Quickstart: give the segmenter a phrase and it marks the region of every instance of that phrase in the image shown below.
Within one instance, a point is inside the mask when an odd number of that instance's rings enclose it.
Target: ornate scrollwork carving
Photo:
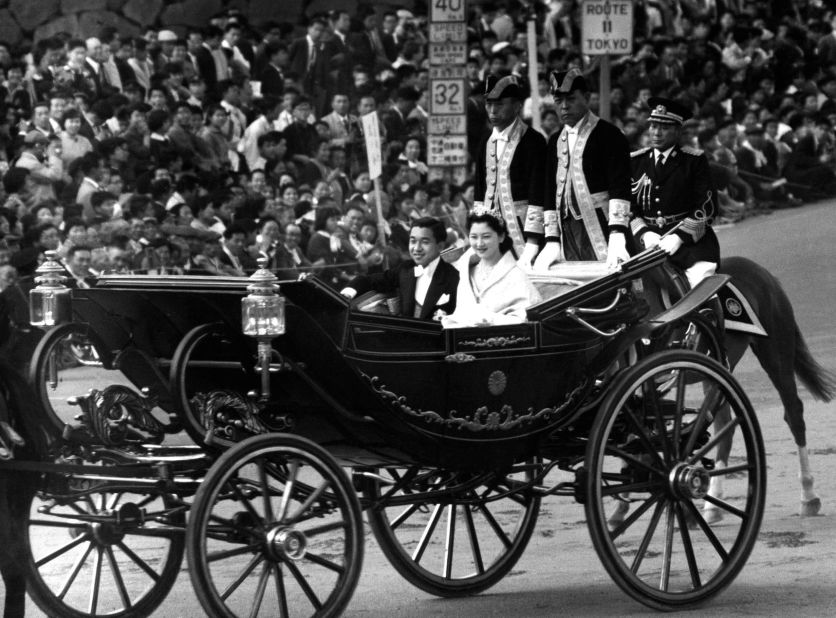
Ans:
[[[471,339],[458,341],[457,344],[460,347],[466,347],[478,349],[489,349],[507,347],[524,343],[531,343],[532,340],[530,336],[527,335],[523,336],[499,336]]]
[[[234,441],[238,441],[249,435],[254,435],[276,431],[282,431],[292,428],[293,423],[291,419],[282,415],[266,420],[264,411],[258,402],[246,397],[235,391],[227,390],[216,390],[197,394],[189,401],[191,406],[200,416],[201,423],[213,436]]]
[[[152,443],[161,443],[165,433],[165,426],[150,413],[156,403],[151,399],[142,395],[123,385],[111,385],[102,390],[92,389],[87,396],[78,398],[78,403],[82,409],[82,423],[104,446],[123,446],[127,444]]]
[[[504,405],[497,411],[492,411],[486,406],[478,407],[472,415],[463,414],[451,409],[447,417],[434,411],[413,408],[404,397],[389,390],[380,382],[379,378],[362,374],[374,391],[391,407],[396,410],[431,424],[437,424],[452,428],[473,432],[492,431],[507,431],[521,426],[533,424],[539,421],[548,421],[558,417],[564,412],[574,407],[585,392],[590,379],[586,376],[576,388],[568,392],[563,402],[554,407],[546,407],[539,410],[530,407],[523,413],[516,413],[510,405]]]

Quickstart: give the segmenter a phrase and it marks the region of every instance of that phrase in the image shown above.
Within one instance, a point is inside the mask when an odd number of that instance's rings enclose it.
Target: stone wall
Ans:
[[[83,38],[96,35],[104,25],[113,25],[126,35],[140,35],[145,27],[170,28],[182,35],[188,27],[201,27],[207,24],[210,17],[227,8],[240,9],[255,26],[268,21],[287,22],[299,25],[305,16],[338,8],[346,8],[354,14],[358,6],[357,0],[0,0],[0,40],[13,45],[29,40],[37,40],[62,32]],[[411,8],[416,0],[392,0],[382,3],[371,0],[362,1],[358,4],[372,4],[378,8]]]

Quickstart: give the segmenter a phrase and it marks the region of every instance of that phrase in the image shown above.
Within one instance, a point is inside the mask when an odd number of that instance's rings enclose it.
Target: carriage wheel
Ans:
[[[351,484],[337,462],[322,448],[306,439],[290,435],[273,433],[255,436],[241,442],[224,453],[210,470],[195,497],[187,531],[187,553],[193,587],[204,609],[210,616],[330,616],[339,614],[348,604],[359,579],[363,552],[362,512]]]
[[[629,596],[655,609],[679,609],[706,601],[729,585],[743,567],[756,539],[764,508],[766,473],[765,453],[755,414],[740,386],[721,365],[694,351],[670,350],[645,358],[616,379],[595,420],[586,454],[587,482],[586,516],[593,543],[608,573]],[[728,467],[717,466],[712,458],[719,440],[732,437],[736,429],[741,435],[734,441]],[[726,516],[722,523],[707,521],[699,509],[704,502],[717,506]],[[626,505],[626,516],[612,529],[608,526],[607,511]],[[711,424],[724,406],[730,408],[730,419]],[[725,485],[722,497],[713,490],[719,480]]]
[[[141,495],[109,490],[103,485],[100,490],[87,491],[66,497],[38,494],[32,500],[27,528],[28,566],[28,591],[35,602],[47,615],[65,618],[86,618],[94,616],[130,617],[148,616],[161,604],[174,584],[181,565],[184,551],[183,513],[171,512],[167,497],[156,494]],[[68,486],[84,491],[80,481],[71,479]]]
[[[170,374],[170,383],[175,409],[187,433],[199,446],[204,444],[206,433],[206,426],[202,418],[202,411],[195,407],[193,400],[195,394],[204,388],[208,391],[223,386],[228,389],[237,378],[245,379],[245,371],[241,351],[220,323],[212,323],[198,326],[189,331],[178,344],[172,359]]]
[[[65,424],[73,421],[74,416],[80,413],[79,408],[71,405],[66,401],[71,397],[85,395],[91,386],[102,382],[102,366],[100,361],[104,355],[99,343],[90,334],[89,328],[85,324],[68,323],[54,328],[46,332],[35,349],[29,370],[29,378],[45,414],[45,429],[55,437],[61,436]],[[107,384],[116,383],[131,385],[130,381],[119,371],[107,371]]]
[[[409,582],[428,593],[444,597],[454,597],[475,594],[485,590],[497,583],[508,573],[520,558],[534,530],[541,500],[530,491],[513,491],[514,486],[521,486],[529,473],[506,474],[498,473],[488,476],[482,485],[438,498],[421,498],[421,493],[443,491],[462,479],[439,471],[416,468],[406,469],[388,468],[377,473],[386,480],[387,485],[369,477],[364,477],[363,496],[374,505],[367,510],[368,522],[381,549],[395,569]],[[392,483],[403,488],[392,493]]]

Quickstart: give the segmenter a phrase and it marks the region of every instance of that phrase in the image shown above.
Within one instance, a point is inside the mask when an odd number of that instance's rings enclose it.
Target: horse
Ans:
[[[748,349],[752,350],[780,397],[784,410],[784,418],[798,448],[801,495],[800,516],[816,516],[821,508],[821,501],[814,488],[814,479],[810,465],[804,416],[804,407],[798,393],[796,376],[817,401],[831,402],[836,392],[836,377],[821,366],[812,356],[795,319],[793,307],[779,280],[767,270],[752,260],[738,256],[722,259],[720,272],[729,275],[733,284],[742,293],[768,334],[764,337],[731,330],[725,330],[724,341],[727,361],[732,372]],[[727,466],[732,435],[718,444],[716,466]],[[709,494],[718,498],[722,496],[722,483],[720,474],[712,477]],[[704,512],[707,522],[717,521],[722,515],[717,507],[707,503]],[[715,427],[728,421],[728,408],[723,408],[715,419]]]
[[[751,349],[780,396],[784,409],[784,418],[798,448],[801,493],[800,516],[816,516],[821,508],[821,501],[815,490],[807,446],[804,407],[798,393],[796,376],[817,400],[830,402],[836,393],[836,376],[824,369],[812,356],[795,319],[794,311],[790,300],[777,278],[757,263],[747,258],[736,256],[723,259],[718,272],[730,276],[730,282],[739,290],[767,333],[767,337],[729,329],[723,329],[721,345],[729,368],[732,372],[747,350]],[[655,276],[649,283],[651,300],[664,306],[687,290],[675,269],[666,269],[666,277]],[[717,444],[715,466],[719,469],[727,467],[734,433],[730,433]],[[628,496],[623,494],[608,522],[613,529],[622,523],[630,508]],[[702,513],[707,523],[714,523],[722,519],[723,513],[707,500]],[[712,475],[708,495],[719,499],[723,496],[722,475]],[[716,412],[713,424],[715,431],[730,421],[729,407],[723,406]]]
[[[37,474],[15,470],[11,464],[5,471],[4,463],[0,462],[0,569],[5,589],[4,618],[22,618],[25,614],[27,547],[26,547],[28,512],[37,484]],[[6,360],[0,359],[0,443],[0,454],[4,460],[39,460],[46,451],[46,436],[35,424],[35,418],[27,409],[35,399],[25,380]]]

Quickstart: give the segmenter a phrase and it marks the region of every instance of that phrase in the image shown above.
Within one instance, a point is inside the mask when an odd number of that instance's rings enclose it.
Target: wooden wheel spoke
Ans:
[[[728,558],[728,553],[701,513],[692,502],[688,501],[685,504],[691,515],[714,548],[717,553],[725,563]]]
[[[451,579],[452,565],[455,554],[455,541],[456,519],[456,513],[457,507],[454,503],[447,506],[447,526],[445,542],[444,570],[443,575],[446,579]]]
[[[647,427],[641,423],[635,417],[631,410],[625,408],[624,414],[635,430],[634,434],[645,449],[643,454],[653,457],[657,465],[657,469],[661,469],[665,468],[664,461],[659,455],[657,446],[654,446],[647,434]]]
[[[311,552],[306,552],[305,558],[313,563],[333,571],[341,574],[345,571],[345,567]]]
[[[687,441],[683,452],[686,454],[691,452],[694,448],[698,437],[704,429],[705,424],[715,417],[716,410],[721,406],[724,398],[716,385],[712,387],[709,387],[702,405],[700,407],[693,425],[693,430]]]
[[[658,500],[650,521],[640,544],[630,568],[633,573],[637,574],[655,532],[664,507],[664,503]],[[644,504],[645,508],[641,512],[637,512],[635,519],[650,507],[650,502]]]
[[[262,571],[259,577],[250,613],[250,618],[257,618],[259,612],[261,607],[272,567],[270,564],[265,562],[262,566]]]
[[[90,536],[89,532],[85,532],[55,551],[35,562],[35,566],[40,567],[49,562],[59,557],[84,542],[89,540]]]
[[[646,481],[644,482],[640,482],[602,487],[601,492],[602,497],[606,497],[626,493],[643,493],[659,488],[659,482]]]
[[[494,532],[507,549],[512,546],[512,542],[491,513],[487,508],[485,504],[479,504],[478,508],[493,530]]]
[[[160,580],[160,576],[150,565],[127,546],[124,542],[120,541],[116,546],[124,553],[138,566],[156,583]]]
[[[463,508],[465,516],[465,521],[472,552],[473,559],[479,574],[485,573],[485,570],[482,555],[471,509],[466,504]]]
[[[267,522],[271,522],[273,519],[270,491],[270,487],[268,481],[265,467],[266,463],[263,459],[257,462],[259,475],[259,481],[261,488],[264,512],[264,517]]]
[[[681,504],[677,503],[674,507],[685,554],[686,560],[691,578],[693,589],[697,589],[702,586],[701,579],[688,526]]]
[[[62,600],[69,590],[79,573],[84,563],[85,563],[93,548],[93,544],[91,541],[83,554],[79,556],[56,597]]]
[[[425,550],[429,543],[432,535],[437,525],[441,515],[442,505],[440,504],[436,504],[430,519],[424,529],[418,545],[412,555],[412,559],[416,564],[420,562]]]
[[[211,563],[220,561],[254,552],[260,547],[260,543],[254,543],[234,548],[229,550],[207,553],[207,562]]]
[[[679,461],[682,456],[680,443],[681,439],[682,423],[682,418],[684,411],[684,403],[686,384],[684,371],[679,371],[676,382],[676,393],[674,411],[674,425],[673,438],[674,460]]]
[[[300,531],[304,533],[307,538],[311,538],[323,534],[336,530],[346,528],[346,522],[341,520],[341,521],[325,524],[306,529]]]
[[[626,462],[643,469],[659,477],[665,478],[668,474],[662,468],[654,466],[635,454],[623,450],[617,447],[608,446],[606,449],[606,454],[615,457],[619,458]],[[662,464],[657,455],[656,458],[658,464]]]
[[[295,459],[290,462],[290,467],[288,476],[283,493],[279,511],[275,520],[283,523],[287,513],[288,506],[292,496],[299,468],[299,461]]]
[[[238,485],[235,481],[235,479],[230,479],[232,490],[238,502],[241,503],[257,525],[263,523],[263,520],[248,498],[243,493]]]
[[[313,606],[318,610],[322,608],[322,604],[306,579],[299,570],[297,566],[292,562],[285,562],[286,566],[306,595]]]
[[[300,520],[306,512],[320,497],[329,487],[331,485],[331,481],[325,478],[322,483],[312,492],[297,510],[295,514],[288,519],[286,523],[292,525]]]
[[[394,531],[405,521],[422,506],[417,503],[409,506],[400,513],[395,519],[390,522],[390,528]]]
[[[667,430],[657,389],[654,377],[644,382],[642,386],[643,394],[643,398],[645,405],[650,407],[654,421],[657,435],[662,447],[664,461],[668,463],[672,461],[673,454],[671,449],[671,445],[667,435]]]
[[[106,548],[106,552],[111,571],[116,584],[124,608],[131,608],[131,601],[121,573],[121,571],[116,560],[112,547],[108,546]]]
[[[720,508],[729,513],[733,514],[743,520],[747,520],[749,516],[746,512],[734,506],[723,500],[709,495],[705,495],[704,500]]]
[[[279,618],[288,618],[289,616],[287,601],[287,597],[284,582],[284,575],[282,571],[281,564],[277,564],[275,567],[275,583],[279,606]]]
[[[98,546],[94,563],[94,576],[91,585],[91,596],[88,614],[95,616],[97,612],[99,594],[99,590],[101,583],[101,575],[103,556],[103,549]]]
[[[690,456],[689,463],[693,463],[698,461],[703,457],[715,446],[722,440],[724,439],[729,432],[733,432],[739,423],[739,419],[735,417],[730,420],[725,426],[715,433],[715,435],[704,445]]]
[[[659,589],[663,591],[668,591],[669,587],[670,579],[672,556],[674,531],[674,514],[672,505],[668,504],[666,509],[665,538],[662,563],[662,567],[660,577]]]
[[[250,561],[238,576],[226,589],[220,596],[221,599],[225,601],[246,579],[259,564],[263,561],[263,555],[260,553],[254,555]]]

